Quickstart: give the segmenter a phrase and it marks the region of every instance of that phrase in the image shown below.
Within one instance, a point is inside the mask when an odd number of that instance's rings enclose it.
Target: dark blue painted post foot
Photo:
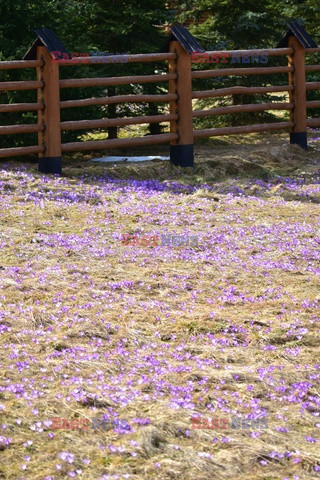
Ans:
[[[48,173],[57,174],[61,175],[62,171],[62,165],[61,156],[57,157],[43,157],[39,158],[39,171],[43,173]]]
[[[187,167],[193,167],[194,165],[194,145],[192,144],[190,145],[171,145],[170,148],[170,160],[172,164],[176,166]]]
[[[305,132],[297,133],[290,133],[290,143],[299,145],[301,147],[306,150],[307,148],[307,133]]]

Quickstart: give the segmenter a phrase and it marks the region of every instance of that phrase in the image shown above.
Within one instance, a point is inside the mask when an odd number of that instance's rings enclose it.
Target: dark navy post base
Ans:
[[[176,166],[187,167],[193,167],[194,165],[194,145],[192,144],[190,145],[171,145],[170,148],[170,160],[172,164]]]
[[[57,174],[61,175],[62,171],[62,165],[61,156],[57,157],[43,157],[39,158],[39,171],[43,173],[50,173]]]
[[[300,133],[290,133],[290,143],[299,145],[301,147],[306,150],[307,148],[307,134],[306,132],[302,132]]]

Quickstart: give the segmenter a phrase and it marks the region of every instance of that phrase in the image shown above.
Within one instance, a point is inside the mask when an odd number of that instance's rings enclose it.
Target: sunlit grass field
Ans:
[[[286,143],[283,136],[252,135],[245,141],[237,137],[204,142],[196,148],[195,169],[179,169],[159,160],[140,164],[96,164],[80,154],[65,158],[62,177],[39,174],[36,164],[8,161],[1,164],[0,193],[0,368],[0,479],[12,480],[109,479],[161,480],[254,479],[320,479],[320,289],[320,156],[316,132],[308,153]],[[141,236],[182,235],[198,237],[198,246],[123,246],[122,234]],[[165,146],[141,150],[131,149],[125,154],[167,154]],[[92,428],[97,418],[106,420],[99,428]],[[242,428],[235,428],[234,416]]]

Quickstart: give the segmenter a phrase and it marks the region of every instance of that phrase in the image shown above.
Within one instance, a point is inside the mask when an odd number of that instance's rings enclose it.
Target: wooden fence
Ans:
[[[170,143],[170,156],[172,164],[184,166],[193,166],[193,149],[194,139],[208,137],[235,134],[242,134],[286,129],[290,131],[290,143],[297,143],[305,149],[307,145],[307,127],[320,127],[320,119],[307,119],[307,109],[320,108],[320,101],[306,101],[306,91],[320,90],[320,82],[306,82],[306,73],[320,71],[320,65],[306,65],[305,54],[320,52],[320,47],[305,49],[293,34],[289,39],[287,48],[264,49],[217,52],[204,52],[208,54],[249,55],[288,56],[287,66],[273,66],[233,68],[214,68],[206,70],[193,70],[191,56],[176,39],[169,42],[169,52],[162,53],[130,55],[122,59],[127,62],[145,63],[162,61],[168,64],[166,74],[66,79],[60,79],[60,64],[53,61],[52,53],[44,46],[37,46],[37,58],[33,60],[10,61],[0,62],[0,70],[35,68],[37,75],[36,80],[0,82],[0,90],[37,90],[37,103],[0,104],[0,112],[15,112],[38,111],[38,124],[12,125],[0,126],[0,135],[38,132],[38,145],[0,149],[0,157],[18,156],[38,153],[40,172],[61,173],[61,157],[64,152],[104,149]],[[168,114],[60,122],[61,109],[94,105],[141,103],[163,102],[169,105]],[[61,131],[82,130],[154,123],[170,123],[170,132],[133,138],[125,138],[65,143],[61,142]],[[99,97],[60,101],[60,89],[151,83],[168,83],[168,93],[156,95],[118,95],[111,97]],[[193,119],[198,118],[249,112],[260,112],[270,110],[282,110],[290,112],[290,121],[262,124],[194,130]],[[219,77],[274,74],[288,74],[288,84],[281,86],[261,86],[253,87],[237,86],[207,90],[193,91],[192,86],[193,79],[207,79]],[[239,94],[251,95],[289,92],[289,101],[226,106],[205,110],[193,110],[194,99],[215,98]],[[63,66],[80,65],[73,60],[63,60]],[[96,57],[86,57],[85,62],[96,66]],[[122,57],[117,54],[117,59],[121,62]]]

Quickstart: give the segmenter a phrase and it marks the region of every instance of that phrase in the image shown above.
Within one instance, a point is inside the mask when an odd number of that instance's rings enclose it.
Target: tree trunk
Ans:
[[[149,125],[149,131],[151,135],[161,134],[162,132],[162,128],[160,124],[158,123],[152,123],[150,124]],[[148,103],[148,115],[159,115],[158,107],[156,103]]]
[[[252,102],[252,98],[250,95],[240,94],[236,94],[232,95],[232,104],[235,105],[240,105],[249,104]],[[236,126],[242,123],[243,123],[244,118],[249,114],[243,113],[239,113],[231,116],[231,124],[232,126]]]
[[[116,118],[117,115],[116,110],[116,104],[112,104],[114,103],[108,105],[108,118]],[[108,127],[108,139],[115,139],[119,137],[117,135],[118,127],[114,126],[116,127]],[[115,96],[116,92],[114,87],[109,87],[108,90],[108,96]]]

